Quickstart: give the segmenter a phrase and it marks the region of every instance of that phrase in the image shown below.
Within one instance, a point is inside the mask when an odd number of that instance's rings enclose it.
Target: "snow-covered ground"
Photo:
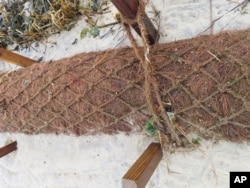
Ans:
[[[152,141],[157,141],[157,138],[152,138],[143,133],[132,134],[128,135],[120,134],[112,136],[104,135],[75,137],[62,135],[39,135],[29,136],[21,134],[0,133],[0,146],[4,145],[7,140],[18,140],[18,150],[0,159],[0,188],[7,188],[76,188],[122,188],[121,179],[125,173]],[[196,188],[205,187],[229,188],[229,171],[250,171],[250,143],[235,144],[222,141],[208,141],[202,140],[200,148],[193,151],[181,151],[174,153],[165,153],[164,158],[160,163],[146,188],[161,188],[165,187],[178,188]],[[240,6],[234,9],[243,0],[215,0],[155,0],[150,2],[147,11],[150,18],[155,19],[155,14],[152,13],[151,2],[160,13],[160,31],[161,35],[160,42],[168,42],[181,39],[194,37],[201,34],[217,33],[224,30],[237,30],[250,28],[250,2],[242,11]],[[80,19],[75,28],[50,37],[46,42],[40,43],[33,48],[23,49],[20,53],[36,60],[42,57],[45,62],[71,56],[81,52],[97,51],[129,45],[126,35],[121,26],[115,25],[111,31],[110,28],[101,29],[100,36],[95,38],[89,36],[80,40],[80,32],[87,25]],[[113,22],[115,10],[111,3],[112,13],[102,18],[98,23],[100,24]],[[211,22],[210,2],[212,2],[212,21],[221,18],[214,22],[213,30],[209,29]],[[14,69],[10,64],[0,64],[1,70]]]

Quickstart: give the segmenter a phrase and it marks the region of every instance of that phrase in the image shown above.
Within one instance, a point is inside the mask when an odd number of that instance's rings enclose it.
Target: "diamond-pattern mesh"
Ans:
[[[94,134],[100,132],[111,134],[122,131],[124,132],[141,131],[144,123],[149,117],[147,110],[143,85],[144,85],[143,71],[132,48],[124,48],[94,53],[83,53],[70,58],[60,60],[55,62],[39,64],[8,74],[0,82],[0,131],[21,132],[29,134],[44,133],[58,133],[79,135]],[[151,61],[155,69],[155,77],[159,85],[160,93],[165,104],[170,103],[178,124],[187,133],[194,131],[207,135],[219,135],[231,140],[250,139],[250,133],[250,30],[235,32],[227,32],[214,36],[203,36],[193,39],[158,45],[151,48]]]

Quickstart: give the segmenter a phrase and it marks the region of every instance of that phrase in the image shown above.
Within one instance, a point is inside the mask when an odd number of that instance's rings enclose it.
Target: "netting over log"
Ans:
[[[81,54],[54,62],[34,65],[24,69],[10,73],[2,78],[0,85],[0,131],[21,132],[29,134],[46,133],[58,133],[80,135],[94,134],[100,132],[111,134],[121,132],[141,131],[144,123],[149,117],[146,106],[146,100],[144,94],[144,79],[142,69],[133,49],[129,48],[123,48],[101,52]],[[225,32],[215,36],[203,36],[192,39],[154,46],[151,50],[151,60],[155,70],[155,77],[159,85],[161,97],[165,104],[171,103],[173,112],[176,118],[176,122],[186,133],[195,132],[205,135],[217,135],[232,140],[250,139],[250,35],[250,30],[233,32]]]

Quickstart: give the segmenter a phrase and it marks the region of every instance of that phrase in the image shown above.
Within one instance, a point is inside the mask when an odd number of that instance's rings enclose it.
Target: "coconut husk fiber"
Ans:
[[[144,91],[144,81],[143,70],[132,48],[122,48],[99,52],[84,53],[68,58],[53,62],[37,64],[8,74],[1,79],[0,88],[0,132],[19,132],[29,134],[48,133],[82,135],[101,133],[113,134],[120,132],[131,132],[142,131],[144,124],[149,118]],[[171,104],[171,110],[175,117],[175,123],[179,125],[185,133],[198,133],[204,135],[218,136],[225,139],[235,141],[250,139],[250,34],[250,30],[231,32],[224,32],[214,36],[202,36],[191,39],[153,46],[150,51],[152,64],[155,70],[154,75],[159,86],[159,90],[164,104]]]

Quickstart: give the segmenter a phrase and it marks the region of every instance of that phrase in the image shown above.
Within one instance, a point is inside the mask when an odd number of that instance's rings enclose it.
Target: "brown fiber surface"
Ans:
[[[93,53],[85,53],[50,63],[37,64],[9,74],[0,80],[0,132],[21,132],[29,134],[46,133],[58,133],[80,135],[95,134],[101,132],[111,134],[121,132],[128,132],[141,131],[144,123],[148,118],[143,86],[144,82],[142,70],[132,48],[122,48],[108,51]],[[250,30],[234,32],[226,32],[213,36],[206,36],[154,46],[151,50],[151,60],[155,69],[155,76],[158,82],[162,98],[165,103],[171,103],[177,122],[186,133],[197,132],[206,135],[218,135],[231,140],[239,140],[250,139]]]

